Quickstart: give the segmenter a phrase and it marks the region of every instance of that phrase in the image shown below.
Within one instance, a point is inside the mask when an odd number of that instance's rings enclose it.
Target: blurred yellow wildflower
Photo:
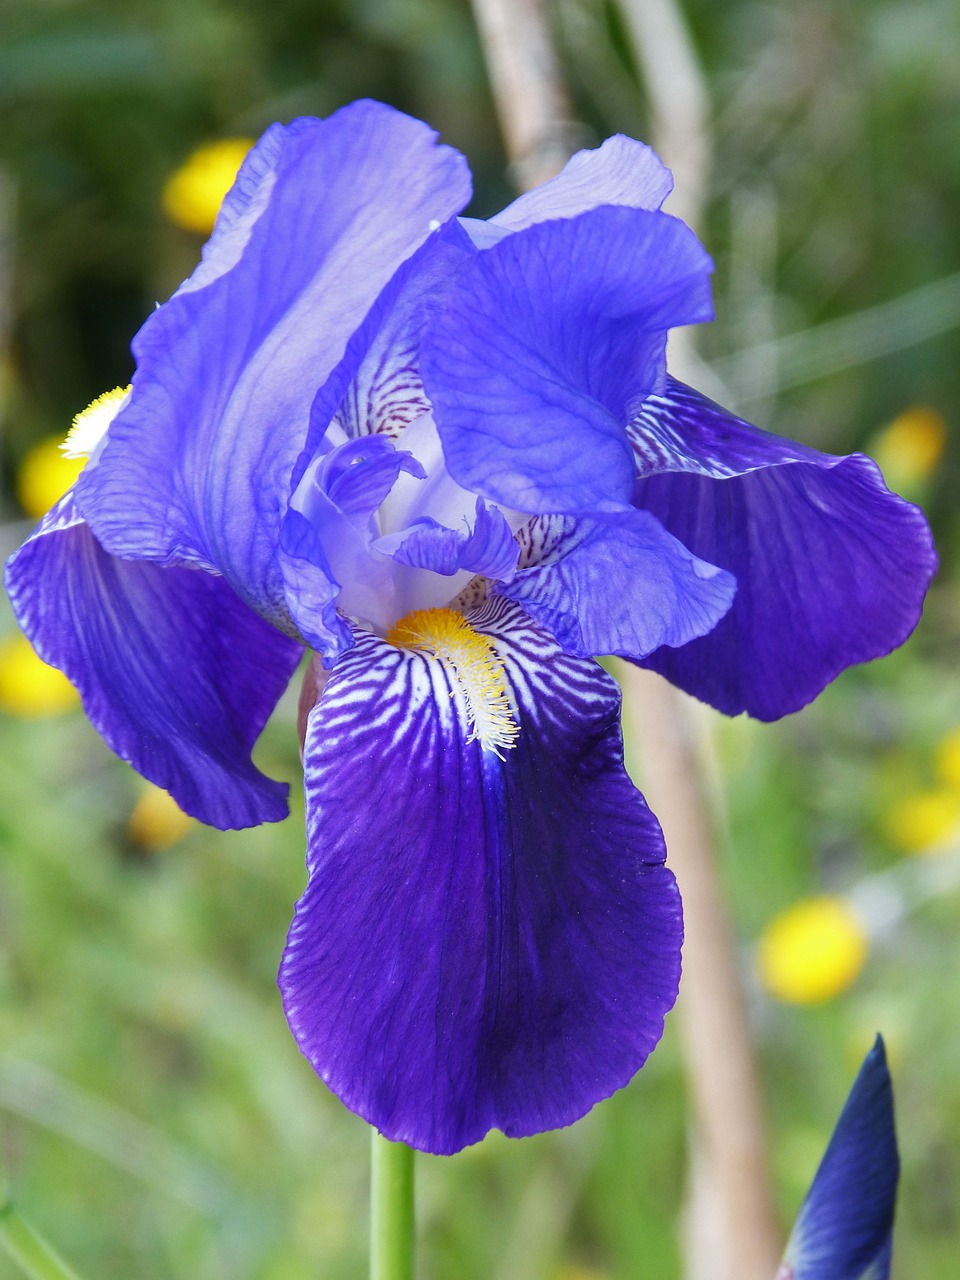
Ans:
[[[887,482],[894,490],[909,489],[930,476],[939,462],[944,450],[947,436],[947,425],[942,415],[935,408],[925,405],[915,405],[907,408],[876,436],[871,447],[871,453],[879,464]]]
[[[960,727],[944,736],[937,745],[935,756],[935,765],[937,776],[945,786],[960,791]]]
[[[168,179],[163,188],[162,203],[166,215],[177,226],[200,235],[209,235],[223,200],[233,183],[243,160],[254,141],[246,138],[227,138],[204,145],[196,149]]]
[[[135,844],[146,850],[157,850],[169,847],[184,837],[195,824],[195,820],[186,814],[168,792],[156,786],[149,785],[142,792],[135,805],[128,822],[128,834]]]
[[[814,1004],[828,1001],[850,987],[864,968],[869,946],[865,928],[856,913],[843,899],[823,894],[799,901],[781,913],[768,924],[758,943],[757,956],[759,975],[764,986],[776,999],[795,1004]]]
[[[887,816],[886,823],[888,835],[895,844],[909,853],[935,852],[960,840],[960,792],[947,786],[914,792],[901,798]]]
[[[42,440],[31,448],[22,461],[16,480],[17,496],[21,506],[27,515],[39,520],[76,481],[84,465],[84,459],[65,456],[61,449],[63,436],[52,436]]]
[[[41,660],[23,635],[15,633],[0,640],[0,708],[8,714],[28,718],[41,718],[59,714],[79,705],[79,694],[62,673]]]

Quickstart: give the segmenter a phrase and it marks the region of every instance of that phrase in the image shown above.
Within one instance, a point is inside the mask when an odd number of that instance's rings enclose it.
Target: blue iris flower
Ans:
[[[892,1233],[899,1169],[899,1160],[894,1123],[892,1088],[882,1039],[878,1036],[856,1079],[791,1234],[777,1280],[889,1280],[892,1252]]]
[[[593,657],[613,653],[650,667],[724,711],[773,718],[802,706],[845,666],[888,652],[913,630],[936,558],[922,514],[890,494],[867,458],[833,458],[760,432],[667,376],[667,329],[710,319],[709,259],[690,229],[659,210],[671,177],[649,149],[623,136],[574,157],[559,176],[485,223],[457,218],[471,196],[467,164],[424,125],[378,103],[358,102],[328,118],[271,127],[245,162],[196,271],[138,333],[134,384],[73,489],[9,563],[6,582],[18,618],[43,659],[67,672],[108,744],[198,818],[224,829],[283,818],[287,788],[258,771],[250,750],[306,648],[311,652],[301,703],[310,873],[283,956],[279,986],[299,1047],[341,1100],[391,1137],[434,1152],[453,1152],[495,1127],[518,1136],[569,1123],[631,1078],[659,1039],[680,978],[681,907],[657,822],[623,770],[618,690]]]

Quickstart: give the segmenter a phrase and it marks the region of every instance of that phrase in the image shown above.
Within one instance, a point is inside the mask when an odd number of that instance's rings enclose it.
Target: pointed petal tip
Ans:
[[[451,475],[462,485],[511,508],[525,512],[592,513],[609,504],[628,506],[636,472],[625,429],[631,407],[662,382],[667,329],[710,318],[709,259],[689,228],[663,213],[603,204],[569,219],[537,223],[510,234],[482,253],[452,285],[443,311],[429,323],[424,336],[422,371]]]
[[[860,1068],[792,1232],[784,1260],[790,1280],[888,1280],[892,1250],[892,1231],[900,1166],[895,1129],[893,1092],[883,1039],[879,1034]]]
[[[579,151],[569,160],[559,175],[520,197],[489,221],[495,226],[513,231],[547,220],[572,217],[600,205],[620,205],[650,211],[658,210],[673,188],[672,174],[650,147],[624,135],[618,134],[606,139],[598,148]]]

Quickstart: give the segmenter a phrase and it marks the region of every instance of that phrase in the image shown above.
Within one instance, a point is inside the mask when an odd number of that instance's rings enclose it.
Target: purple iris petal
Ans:
[[[240,601],[223,579],[201,572],[117,559],[104,552],[77,514],[71,492],[55,507],[6,567],[6,587],[20,624],[43,660],[63,670],[80,691],[87,715],[114,751],[146,777],[169,791],[185,811],[221,829],[246,826],[285,818],[287,785],[267,778],[252,763],[250,750],[297,664],[303,648],[270,627]]]
[[[81,511],[106,549],[117,555],[211,566],[223,572],[240,595],[273,620],[286,615],[276,551],[281,514],[290,494],[292,470],[305,440],[311,402],[335,368],[343,379],[342,356],[371,308],[397,271],[469,199],[470,181],[462,156],[437,144],[432,129],[380,104],[361,101],[323,121],[303,120],[283,131],[271,130],[250,163],[208,257],[199,267],[200,288],[189,283],[149,319],[133,344],[138,366],[130,402],[114,422],[100,464],[83,475],[77,490]],[[355,342],[351,351],[358,364],[364,352]]]
[[[433,406],[449,472],[462,485],[517,511],[575,514],[626,509],[636,472],[624,426],[637,404],[662,384],[667,328],[710,318],[709,259],[689,228],[664,214],[626,208],[601,207],[567,220],[539,224],[509,235],[479,256],[452,286],[444,310],[425,330],[422,357],[423,382]]]
[[[822,466],[834,464],[837,460],[809,447],[764,431],[740,419],[698,392],[668,375],[664,387],[642,403],[628,427],[628,434],[634,451],[637,473],[641,478],[666,473],[683,472],[720,479],[739,476],[755,470],[788,463],[804,462]]]
[[[340,592],[340,583],[327,559],[322,536],[323,529],[294,508],[285,514],[281,529],[279,558],[284,588],[294,623],[305,642],[330,664],[354,643],[350,627],[338,611],[337,602]],[[366,552],[366,544],[360,534],[347,527],[349,540],[343,549],[361,558]],[[339,520],[339,513],[331,507],[330,520]]]
[[[892,1263],[893,1247],[892,1232],[880,1249],[871,1265],[861,1275],[858,1280],[890,1280]]]
[[[183,293],[204,287],[234,267],[242,256],[254,225],[265,209],[272,193],[277,167],[290,140],[299,133],[309,133],[315,122],[309,118],[300,118],[287,126],[272,124],[246,156],[231,188],[224,199],[218,212],[213,233],[203,247],[201,263],[177,291]]]
[[[858,1075],[790,1236],[781,1273],[791,1280],[889,1280],[893,1223],[899,1168],[891,1084],[882,1039],[878,1036]]]
[[[286,788],[254,768],[251,748],[307,641],[316,651],[301,704],[309,826],[308,883],[290,932],[280,977],[287,1018],[304,1053],[342,1099],[389,1135],[434,1152],[453,1152],[496,1126],[516,1137],[571,1122],[630,1078],[657,1042],[680,979],[681,907],[657,822],[623,770],[617,687],[585,653],[614,652],[642,659],[721,708],[771,717],[801,705],[846,664],[885,652],[910,632],[936,559],[921,515],[888,493],[867,459],[835,459],[765,436],[665,377],[666,330],[709,318],[709,259],[687,227],[658,211],[671,177],[647,149],[622,137],[575,157],[556,181],[516,202],[483,229],[455,218],[471,192],[465,163],[423,124],[371,102],[268,131],[244,164],[197,270],[137,335],[135,384],[76,486],[8,565],[7,584],[18,617],[40,653],[79,685],[89,715],[113,748],[200,818],[225,828],[283,817]],[[840,1201],[864,1103],[850,1103],[800,1221],[799,1249],[837,1239],[823,1197]],[[870,1275],[885,1280],[891,1245],[852,1207],[856,1240],[879,1239]]]
[[[458,222],[450,222],[438,233],[428,252],[415,256],[395,279],[395,286],[384,292],[362,327],[375,336],[364,339],[365,355],[357,368],[351,363],[351,380],[345,392],[339,391],[336,378],[318,395],[311,414],[311,434],[305,449],[315,451],[331,417],[349,439],[376,433],[393,438],[431,408],[421,382],[419,367],[420,338],[429,311],[438,307],[454,279],[471,265],[476,253]]]
[[[923,513],[888,491],[875,464],[861,455],[836,458],[761,432],[672,379],[664,393],[651,398],[631,427],[641,476],[635,491],[635,504],[653,513],[694,554],[733,573],[738,584],[732,609],[709,634],[678,649],[661,649],[643,662],[679,686],[730,715],[745,711],[763,720],[774,719],[803,706],[845,667],[886,654],[904,641],[916,625],[937,558]]]
[[[635,510],[603,521],[571,517],[541,517],[529,523],[519,535],[525,549],[522,569],[497,592],[519,603],[536,621],[549,628],[566,651],[582,655],[617,654],[638,659],[662,645],[678,646],[709,631],[730,608],[737,586],[733,576],[695,557],[648,513]]]
[[[672,175],[652,150],[644,144],[623,135],[616,135],[604,141],[600,148],[580,151],[571,158],[559,175],[533,190],[522,195],[489,221],[495,225],[514,231],[550,219],[569,218],[602,205],[620,205],[652,211],[658,210],[673,187]]]
[[[400,532],[381,537],[375,546],[401,564],[449,576],[461,570],[496,579],[507,578],[517,566],[519,548],[507,521],[497,508],[488,507],[482,499],[477,499],[475,521],[473,529],[455,530],[446,528],[430,518],[423,518]]]
[[[390,1137],[439,1154],[456,1151],[496,1127],[515,1137],[570,1123],[629,1079],[653,1049],[677,992],[682,927],[676,883],[666,867],[660,827],[623,771],[617,688],[595,663],[566,654],[512,603],[499,598],[471,615],[472,627],[494,638],[514,699],[520,735],[503,760],[470,738],[455,680],[434,656],[397,649],[368,633],[339,661],[310,717],[304,753],[308,812],[308,886],[298,905],[279,976],[288,1020],[302,1051],[339,1098]]]

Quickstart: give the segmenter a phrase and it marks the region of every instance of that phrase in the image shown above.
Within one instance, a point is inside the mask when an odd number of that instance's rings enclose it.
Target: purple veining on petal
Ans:
[[[514,233],[477,255],[475,263],[451,286],[444,309],[425,329],[421,365],[450,473],[459,484],[509,508],[530,513],[591,514],[628,508],[636,470],[625,428],[635,406],[663,383],[666,334],[670,326],[710,319],[709,282],[710,260],[690,230],[665,214],[606,205],[570,219],[538,224]]]
[[[559,516],[535,518],[518,532],[522,556],[520,569],[508,584],[498,587],[497,592],[521,604],[540,624],[548,627],[567,652],[584,655],[615,654],[639,659],[663,645],[679,646],[711,630],[731,606],[737,586],[731,575],[695,557],[647,512],[633,511],[601,521]]]
[[[347,106],[325,121],[302,121],[262,143],[272,168],[270,193],[254,222],[227,223],[210,258],[199,267],[203,286],[183,288],[148,320],[133,344],[138,364],[130,401],[114,422],[101,465],[80,477],[77,502],[102,545],[115,555],[216,568],[248,603],[282,627],[288,617],[276,552],[282,515],[290,496],[292,472],[306,440],[315,394],[335,373],[345,388],[350,373],[342,363],[348,347],[356,369],[365,353],[357,338],[366,317],[396,274],[465,203],[471,188],[463,157],[437,143],[433,130],[381,104],[366,102]],[[234,235],[242,239],[242,251],[228,269],[222,269]],[[255,191],[266,191],[267,177],[261,177]]]
[[[709,259],[690,229],[657,210],[672,179],[650,150],[622,136],[575,157],[560,176],[484,225],[456,218],[471,190],[464,162],[421,123],[371,102],[268,130],[243,165],[196,271],[137,335],[134,387],[76,486],[7,565],[10,600],[39,653],[77,683],[89,715],[111,747],[198,817],[227,828],[283,817],[287,787],[257,770],[250,751],[307,642],[313,649],[298,708],[308,797],[308,882],[289,935],[279,979],[288,1019],[302,1051],[344,1101],[389,1135],[435,1152],[455,1151],[496,1127],[515,1137],[571,1122],[630,1078],[656,1044],[679,982],[680,906],[658,825],[623,769],[617,688],[587,654],[616,652],[641,661],[723,709],[771,718],[801,706],[843,667],[890,650],[915,626],[936,559],[924,517],[888,492],[867,458],[833,458],[760,432],[665,375],[667,329],[710,318]],[[834,1177],[860,1167],[843,1117],[800,1220],[798,1241],[837,1241],[835,1206],[854,1215],[869,1270],[857,1280],[889,1280],[890,1137],[874,1110],[871,1133],[882,1149],[867,1210]],[[780,1280],[842,1280],[788,1261]],[[439,614],[452,628],[448,648],[429,636]]]
[[[639,407],[627,429],[635,459],[637,474],[641,479],[657,474],[680,472],[722,479],[740,476],[755,470],[795,462],[826,466],[834,465],[838,460],[798,443],[762,430],[738,418],[693,389],[668,376],[664,388],[648,397]]]
[[[469,738],[456,681],[439,660],[362,635],[334,669],[310,717],[305,747],[309,881],[291,930],[279,978],[288,1019],[302,1051],[341,1099],[389,1136],[429,1151],[453,1152],[495,1127],[515,1137],[571,1122],[630,1078],[657,1042],[679,978],[680,906],[673,877],[664,867],[660,828],[623,771],[617,688],[595,663],[567,655],[511,602],[497,599],[474,613],[471,625],[492,638],[506,670],[521,732],[502,761]]]
[[[429,313],[442,305],[443,298],[457,276],[469,267],[476,253],[457,222],[451,222],[437,234],[429,252],[411,260],[409,273],[404,273],[394,296],[382,300],[388,305],[376,306],[369,317],[374,335],[332,418],[348,438],[380,433],[396,440],[401,432],[432,408],[423,388],[419,365],[420,338]],[[316,428],[323,427],[323,415],[330,410],[325,396],[315,410]]]
[[[738,582],[734,605],[712,632],[678,649],[661,649],[643,662],[697,697],[732,715],[745,710],[760,719],[773,719],[804,706],[845,667],[886,654],[907,639],[920,617],[924,596],[937,563],[929,528],[920,510],[887,491],[877,466],[863,455],[835,458],[761,432],[680,384],[671,382],[663,394],[652,398],[631,431],[635,446],[642,451],[642,471],[634,492],[634,504],[650,512],[695,555],[732,573]]]

